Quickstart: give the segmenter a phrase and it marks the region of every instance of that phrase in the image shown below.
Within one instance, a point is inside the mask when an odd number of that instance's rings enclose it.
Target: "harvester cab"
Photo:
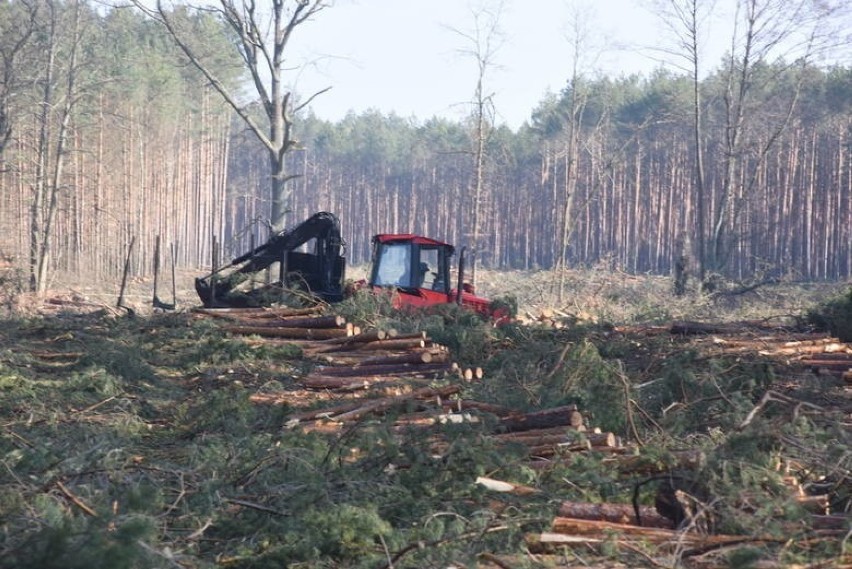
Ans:
[[[464,283],[464,248],[460,254],[456,287],[452,287],[450,266],[456,248],[450,244],[414,234],[380,234],[373,237],[373,249],[372,266],[368,284],[374,289],[394,289],[399,293],[393,297],[398,306],[426,307],[444,304],[457,303],[490,318],[495,318],[491,304],[487,299],[475,295],[470,285]]]

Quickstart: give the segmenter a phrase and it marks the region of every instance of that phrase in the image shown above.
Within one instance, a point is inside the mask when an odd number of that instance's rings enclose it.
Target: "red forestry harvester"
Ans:
[[[235,259],[228,265],[196,280],[196,290],[205,307],[230,307],[261,306],[276,298],[276,293],[297,285],[325,301],[336,302],[343,299],[345,263],[339,222],[333,214],[321,211],[294,228],[273,235],[266,243]],[[450,244],[414,234],[380,234],[373,237],[373,251],[372,264],[367,285],[374,290],[393,290],[395,307],[425,307],[456,303],[499,322],[510,316],[501,308],[495,308],[489,300],[475,295],[469,285],[464,282],[464,248],[461,252],[457,273],[457,286],[453,289],[451,279],[451,261],[456,249]],[[254,277],[278,263],[278,280],[261,283]],[[308,252],[296,251],[306,248]]]
[[[450,244],[414,234],[380,234],[373,237],[373,253],[371,270],[368,283],[374,289],[394,289],[399,293],[393,297],[397,307],[407,306],[424,307],[454,303],[467,307],[486,317],[500,320],[508,316],[501,310],[495,310],[490,301],[475,295],[470,285],[464,282],[464,247],[460,253],[456,288],[451,287],[451,261],[455,248]]]

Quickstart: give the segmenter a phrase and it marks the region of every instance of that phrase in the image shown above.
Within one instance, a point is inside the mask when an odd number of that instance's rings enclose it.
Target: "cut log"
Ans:
[[[590,442],[594,448],[613,448],[620,446],[618,437],[616,437],[614,433],[609,432],[601,433],[591,433],[585,432],[582,438],[584,438]]]
[[[531,447],[555,446],[561,444],[569,442],[569,439],[564,432],[563,434],[539,435],[528,437],[504,438],[498,439],[505,444],[512,444],[512,443],[525,445]],[[592,445],[586,445],[589,449]]]
[[[571,425],[572,413],[576,413],[576,407],[572,405],[568,405],[544,410],[519,416],[510,416],[501,420],[500,425],[502,430],[509,432],[513,432],[567,425]]]
[[[404,375],[436,376],[451,371],[451,365],[446,363],[430,364],[423,364],[399,363],[395,364],[359,365],[334,367],[330,366],[324,366],[316,369],[315,374],[320,375],[342,377],[375,376]]]
[[[726,334],[730,335],[743,333],[744,329],[744,325],[734,324],[719,324],[685,321],[673,322],[670,326],[670,333],[677,335],[697,335]]]
[[[791,334],[784,337],[786,341],[784,344],[785,347],[802,346],[810,346],[831,344],[840,343],[839,338],[827,336],[824,334],[804,333],[802,334]]]
[[[547,444],[543,445],[529,446],[529,452],[530,456],[540,458],[551,457],[561,453],[585,452],[593,449],[589,441],[576,441],[578,442],[559,444]]]
[[[596,538],[588,536],[576,536],[550,532],[545,532],[538,534],[527,534],[525,537],[525,545],[530,552],[535,554],[552,553],[562,548],[580,545],[593,544],[602,543],[607,537]]]
[[[266,318],[300,316],[306,316],[320,314],[324,310],[323,306],[319,305],[317,306],[300,308],[280,306],[278,307],[263,307],[255,313],[259,317]]]
[[[764,349],[758,350],[759,355],[813,355],[817,354],[826,355],[838,352],[839,357],[852,351],[846,345],[838,344],[821,344],[819,345],[808,345],[789,347],[783,347],[771,349]]]
[[[360,363],[363,365],[371,365],[410,364],[420,364],[437,363],[447,361],[446,356],[436,355],[424,349],[403,354],[395,355],[381,355],[364,358]]]
[[[619,523],[597,520],[591,520],[559,516],[554,518],[551,525],[551,531],[557,533],[580,536],[597,536],[604,537],[610,532],[642,537],[656,543],[677,538],[679,531],[661,528],[652,528],[630,524]]]
[[[363,360],[356,355],[352,355],[344,353],[328,354],[320,354],[312,353],[309,347],[303,347],[303,352],[310,357],[324,365],[343,366],[348,366],[355,365],[361,362]]]
[[[320,349],[319,353],[333,353],[353,351],[387,351],[391,352],[396,351],[405,351],[425,347],[426,341],[421,338],[417,339],[393,339],[378,340],[365,342],[342,343],[339,345],[330,345],[325,349]]]
[[[314,328],[318,329],[331,328],[342,328],[346,326],[346,320],[341,316],[330,315],[324,316],[289,318],[278,317],[262,319],[240,319],[239,323],[244,323],[244,325],[261,327],[265,328],[270,327],[295,328]]]
[[[394,330],[394,339],[404,340],[417,339],[427,340],[427,332],[423,331],[408,333],[399,333]]]
[[[852,368],[852,354],[847,354],[849,353],[834,351],[836,352],[822,352],[818,354],[813,354],[800,358],[800,361],[804,362],[819,361],[826,361],[847,362]]]
[[[642,527],[673,529],[672,521],[662,516],[651,506],[639,506],[640,524],[636,519],[636,513],[632,505],[627,504],[594,503],[565,501],[560,505],[559,516],[569,518],[589,520],[596,520],[615,523],[638,525]]]
[[[252,318],[275,318],[287,316],[304,316],[317,314],[323,310],[322,307],[296,308],[283,307],[257,307],[253,308],[195,308],[194,312],[214,317],[223,317],[227,318],[231,317]]]
[[[589,433],[582,436],[572,435],[570,430],[561,434],[558,433],[528,436],[521,434],[498,435],[503,443],[513,442],[530,446],[530,455],[538,457],[549,457],[561,452],[574,452],[594,450],[602,452],[622,452],[626,451],[619,446],[619,439],[612,433]],[[544,431],[535,431],[539,433]]]
[[[286,424],[290,426],[294,426],[303,421],[314,421],[322,419],[329,419],[334,416],[349,411],[360,408],[365,404],[362,400],[355,402],[349,402],[334,406],[297,413],[289,416]]]
[[[394,428],[395,432],[403,432],[408,430],[412,427],[429,427],[435,425],[474,423],[480,422],[477,416],[466,413],[437,413],[433,410],[427,412],[411,413],[405,415],[397,418],[394,423]]]
[[[444,363],[450,365],[446,354],[436,354],[418,349],[414,351],[399,353],[374,355],[376,352],[356,352],[315,353],[311,355],[324,364],[336,366],[355,366],[412,364],[419,365]]]
[[[556,517],[552,523],[551,531],[555,533],[577,536],[588,536],[605,539],[610,534],[614,533],[637,538],[653,543],[677,542],[689,545],[720,545],[750,541],[758,541],[762,539],[756,539],[745,536],[723,535],[703,535],[668,529],[648,527],[594,520],[587,520],[564,517]]]
[[[821,515],[826,515],[830,514],[830,500],[828,495],[816,495],[812,496],[808,495],[793,496],[797,503],[810,512]]]
[[[473,379],[480,380],[484,377],[484,371],[479,367],[475,368],[468,368],[464,370],[463,375],[464,380],[469,382],[475,380]]]
[[[371,384],[377,383],[381,379],[373,377],[333,377],[316,375],[312,375],[298,380],[299,385],[309,389],[330,390],[342,390],[347,391],[352,390],[365,389],[369,388]]]
[[[852,527],[852,515],[848,514],[836,514],[832,515],[814,515],[810,516],[810,522],[813,529],[818,530],[845,530]]]
[[[417,427],[421,426],[426,427],[434,425],[439,422],[438,417],[434,411],[410,413],[403,416],[397,417],[394,422],[394,426],[404,430],[409,427]]]
[[[616,448],[618,444],[617,437],[612,433],[587,433],[581,436],[569,427],[557,427],[555,428],[494,435],[496,439],[503,443],[517,443],[537,448],[548,446],[563,448],[570,451],[579,450],[589,450],[593,448]]]
[[[383,330],[370,330],[342,338],[334,338],[323,341],[323,346],[327,345],[331,346],[339,344],[355,344],[387,339],[389,336],[387,332]]]
[[[426,399],[447,397],[460,391],[460,386],[453,385],[437,388],[423,388],[415,391],[409,394],[385,398],[368,402],[355,409],[335,415],[332,419],[339,422],[344,422],[357,420],[368,414],[380,413],[388,410],[396,406],[415,399]]]
[[[675,547],[718,547],[743,543],[767,541],[778,541],[766,539],[756,539],[745,536],[721,535],[710,535],[706,536],[678,533],[671,530],[658,529],[654,531],[665,533],[646,535],[621,535],[615,543],[648,542],[653,543],[660,547],[668,546]],[[599,544],[613,542],[612,534],[615,530],[611,529],[607,531],[602,530],[598,533],[579,534],[552,532],[544,532],[540,534],[530,534],[525,537],[525,543],[530,552],[538,554],[556,552],[563,548],[581,546],[585,548]],[[639,528],[651,532],[654,528]]]
[[[566,442],[570,439],[576,438],[576,431],[572,431],[566,426],[555,427],[516,432],[499,433],[492,436],[501,442],[522,442],[552,437],[554,441],[562,442]]]
[[[411,358],[411,361],[400,361],[385,363],[361,364],[360,362],[350,366],[321,366],[316,369],[317,373],[324,375],[353,376],[358,375],[389,375],[397,373],[402,374],[416,372],[420,370],[428,371],[447,370],[451,368],[452,364],[439,362],[437,363],[429,363],[420,358]],[[431,357],[427,353],[425,359],[431,361]],[[391,356],[383,356],[387,359]],[[415,355],[421,356],[424,354],[417,354]]]
[[[770,337],[742,339],[740,338],[724,338],[714,337],[711,342],[716,345],[734,348],[762,349],[771,347],[784,340],[781,338]]]
[[[492,414],[499,417],[505,417],[511,415],[514,411],[509,408],[493,404],[470,400],[460,400],[454,403],[454,404],[458,410],[473,409]]]
[[[426,337],[425,332],[400,336],[395,329],[383,330],[367,330],[363,331],[359,328],[358,333],[349,338],[341,339],[330,339],[323,342],[324,345],[318,348],[318,351],[326,352],[363,349],[359,344],[365,344],[377,341],[404,340],[411,341],[400,344],[403,345],[416,345],[418,340],[422,340],[425,347]]]
[[[322,329],[251,326],[227,325],[222,328],[232,334],[245,335],[257,335],[267,337],[273,337],[293,339],[315,339],[319,340],[331,338],[345,337],[348,333],[345,329],[322,328]]]
[[[485,477],[477,477],[475,483],[493,491],[505,493],[510,493],[516,495],[529,495],[540,492],[537,489],[527,486],[503,481]]]
[[[822,369],[834,371],[844,372],[852,370],[852,360],[837,360],[811,358],[799,360],[802,364],[808,367],[816,369]]]
[[[400,378],[389,376],[330,377],[312,376],[299,381],[299,385],[307,389],[349,394],[370,389],[381,394],[393,396],[410,391],[412,380],[408,378],[403,386]]]
[[[50,360],[69,359],[73,360],[78,359],[84,356],[85,352],[58,352],[36,351],[30,351],[29,354],[33,357],[44,360]]]

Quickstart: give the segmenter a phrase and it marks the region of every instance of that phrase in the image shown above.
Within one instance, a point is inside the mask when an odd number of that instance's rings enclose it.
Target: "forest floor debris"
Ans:
[[[647,322],[629,319],[618,325],[578,321],[557,328],[545,321],[498,331],[453,312],[365,326],[336,314],[286,314],[282,311],[188,312],[130,316],[73,298],[64,311],[8,320],[0,333],[0,381],[2,422],[0,492],[5,531],[0,539],[0,567],[39,567],[60,556],[71,566],[92,566],[93,559],[127,559],[130,566],[239,567],[274,565],[371,567],[474,566],[482,567],[663,566],[842,566],[850,562],[852,395],[843,370],[850,347],[825,333],[806,332],[794,322],[755,325],[752,316],[702,321],[688,316]],[[342,331],[285,338],[267,333],[275,329]],[[685,334],[676,327],[688,321],[713,328]]]

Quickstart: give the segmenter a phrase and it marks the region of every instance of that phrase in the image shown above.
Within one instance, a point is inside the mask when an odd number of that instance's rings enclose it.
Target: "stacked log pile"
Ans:
[[[823,374],[832,375],[844,378],[848,382],[852,382],[852,346],[826,334],[788,334],[781,333],[773,335],[758,335],[752,339],[734,338],[725,338],[715,334],[711,341],[725,353],[756,353],[765,357],[779,358],[785,363],[808,370],[818,375]]]
[[[671,553],[678,549],[684,556],[713,550],[723,546],[748,543],[754,544],[785,541],[779,538],[759,535],[727,535],[702,531],[699,526],[688,521],[676,528],[674,522],[651,506],[614,503],[593,503],[565,501],[559,505],[548,531],[527,535],[525,541],[530,552],[538,554],[553,553],[568,548],[576,548],[598,550],[606,544],[615,545],[636,551],[652,545],[657,553]],[[850,518],[846,515],[830,515],[817,511],[811,515],[811,525],[821,536],[842,538],[847,531]],[[539,490],[533,487],[495,479],[480,477],[475,483],[493,492],[511,494],[517,496],[528,496],[538,494]],[[791,498],[798,498],[795,481],[791,486]],[[796,529],[791,525],[791,532]]]
[[[781,326],[769,326],[762,322],[747,321],[719,324],[687,321],[678,321],[666,326],[622,327],[616,328],[615,332],[650,335],[663,334],[698,337],[706,337],[719,352],[733,354],[753,354],[780,359],[786,364],[794,365],[817,374],[830,375],[840,377],[848,384],[852,384],[852,345],[826,333],[797,331]]]
[[[483,378],[481,369],[460,369],[458,365],[450,361],[449,351],[444,347],[431,341],[424,333],[400,334],[393,330],[364,330],[336,315],[323,315],[319,309],[263,308],[198,309],[199,314],[223,320],[222,328],[232,334],[244,336],[258,336],[269,342],[282,341],[300,346],[307,358],[316,364],[310,373],[296,380],[304,389],[342,394],[367,390],[373,387],[394,388],[395,395],[418,383],[425,385],[430,381],[452,376],[470,380]],[[260,399],[269,400],[268,394]]]
[[[287,342],[300,346],[305,356],[315,364],[309,372],[294,380],[302,392],[256,393],[251,400],[260,403],[292,403],[294,396],[304,401],[305,391],[331,394],[345,402],[318,410],[293,414],[287,426],[308,431],[336,432],[346,425],[372,417],[382,417],[390,411],[404,407],[413,411],[397,416],[391,429],[427,428],[447,423],[480,422],[484,413],[497,419],[493,439],[500,445],[522,445],[527,447],[532,465],[539,466],[567,453],[595,450],[615,454],[626,454],[628,449],[614,434],[587,429],[580,411],[574,406],[564,406],[526,414],[482,402],[458,399],[463,383],[483,379],[482,368],[462,369],[452,361],[448,349],[431,341],[425,333],[400,334],[393,330],[363,330],[338,316],[321,314],[319,310],[279,308],[199,309],[198,314],[222,320],[222,328],[235,335],[262,337],[264,342]],[[435,440],[434,451],[441,454],[442,441]],[[435,387],[434,380],[444,380],[445,385]]]

